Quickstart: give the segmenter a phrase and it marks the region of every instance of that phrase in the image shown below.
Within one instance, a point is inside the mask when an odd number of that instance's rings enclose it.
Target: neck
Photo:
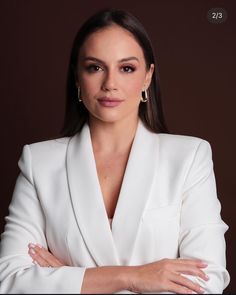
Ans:
[[[94,151],[99,153],[106,154],[121,154],[127,152],[130,148],[132,144],[136,131],[139,119],[138,117],[132,118],[129,117],[115,122],[105,122],[93,117],[94,118],[90,117],[89,123],[91,138]]]

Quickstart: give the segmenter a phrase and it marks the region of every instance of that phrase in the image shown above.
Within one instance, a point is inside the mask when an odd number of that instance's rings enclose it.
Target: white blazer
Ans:
[[[0,293],[80,293],[85,269],[89,267],[112,265],[138,265],[152,262],[165,258],[194,258],[201,259],[209,264],[205,270],[210,278],[208,282],[186,275],[191,279],[200,283],[207,293],[221,293],[229,282],[229,275],[226,269],[224,232],[229,228],[222,220],[220,214],[221,206],[217,196],[216,185],[213,167],[211,146],[208,141],[195,137],[162,133],[156,134],[148,131],[140,120],[139,121],[123,180],[111,228],[107,216],[99,183],[88,124],[85,124],[81,132],[72,137],[67,137],[25,145],[18,164],[21,170],[16,183],[6,222],[5,230],[2,235],[0,255]],[[68,266],[57,268],[44,268],[33,264],[28,252],[28,242],[41,243]],[[125,290],[119,293],[129,293]]]

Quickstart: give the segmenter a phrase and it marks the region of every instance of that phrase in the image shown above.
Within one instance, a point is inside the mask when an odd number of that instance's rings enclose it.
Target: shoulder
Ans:
[[[158,134],[160,145],[166,148],[170,148],[171,150],[175,149],[181,149],[188,150],[197,149],[200,145],[203,146],[210,146],[210,143],[206,139],[195,136],[185,135],[176,134],[158,133]]]
[[[170,133],[161,133],[163,132],[157,133],[153,132],[149,129],[141,121],[140,128],[140,132],[142,136],[142,144],[146,141],[151,143],[158,148],[158,153],[164,158],[169,156],[169,159],[176,158],[188,158],[188,155],[191,155],[199,150],[200,152],[203,150],[211,150],[211,146],[209,142],[205,139],[200,137],[190,135],[186,135]]]
[[[34,164],[37,166],[41,166],[45,164],[46,163],[57,162],[61,162],[61,160],[65,157],[68,144],[71,138],[72,137],[60,137],[62,138],[58,138],[47,140],[26,144],[23,147],[22,153],[20,158],[18,164],[21,168],[24,164],[25,163],[29,163]]]
[[[186,135],[174,134],[160,133],[157,134],[159,141],[159,151],[162,156],[171,160],[182,163],[186,161],[191,163],[194,159],[198,160],[199,157],[202,160],[208,158],[208,160],[212,158],[212,150],[210,142],[206,139],[194,136]]]
[[[196,144],[205,139],[199,137],[187,135],[166,133],[157,133],[157,134],[162,142],[165,143],[173,144],[173,143],[182,145],[185,144]]]
[[[65,150],[71,137],[60,137],[62,138],[58,138],[47,140],[41,141],[28,144],[28,146],[33,153],[42,153],[47,152],[47,153],[60,151]]]

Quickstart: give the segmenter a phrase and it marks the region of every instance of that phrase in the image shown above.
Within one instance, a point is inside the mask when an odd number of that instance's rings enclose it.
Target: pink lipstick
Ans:
[[[102,97],[104,98],[99,98],[98,100],[101,105],[105,107],[115,107],[119,105],[123,102],[123,100],[115,98]]]

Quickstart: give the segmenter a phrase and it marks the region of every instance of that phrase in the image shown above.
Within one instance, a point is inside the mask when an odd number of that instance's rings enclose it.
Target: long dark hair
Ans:
[[[164,117],[161,99],[161,95],[159,83],[159,79],[153,50],[151,42],[143,26],[133,15],[128,12],[123,10],[106,9],[98,12],[87,20],[82,26],[75,37],[72,48],[68,70],[66,96],[67,94],[66,108],[64,122],[61,132],[60,131],[61,136],[72,136],[81,130],[85,122],[87,122],[89,117],[89,113],[84,104],[78,102],[78,93],[76,85],[77,62],[80,49],[88,36],[94,32],[114,24],[118,25],[132,33],[132,34],[143,50],[146,64],[146,69],[149,70],[152,63],[155,65],[155,67],[150,86],[148,90],[149,94],[149,100],[145,103],[141,102],[139,106],[139,116],[146,128],[155,133],[170,133],[167,127]]]

